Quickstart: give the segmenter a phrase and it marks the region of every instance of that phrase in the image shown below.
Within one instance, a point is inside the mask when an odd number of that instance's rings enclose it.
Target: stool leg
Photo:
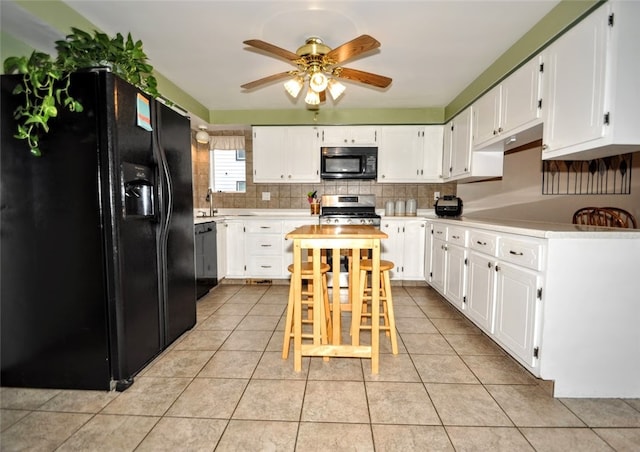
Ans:
[[[284,336],[282,354],[282,359],[288,359],[290,344],[291,336],[293,328],[294,294],[293,284],[290,284],[290,286],[285,324]]]
[[[331,317],[331,312],[329,300],[328,289],[328,280],[326,272],[323,276],[323,287],[324,313],[324,322],[327,326],[327,336],[328,340],[327,343],[331,342],[332,337],[333,335],[333,331]]]
[[[384,271],[382,277],[384,282],[383,284],[386,296],[385,296],[387,308],[386,311],[388,319],[390,336],[392,347],[392,353],[397,356],[398,350],[397,338],[394,313],[390,279],[389,271]]]

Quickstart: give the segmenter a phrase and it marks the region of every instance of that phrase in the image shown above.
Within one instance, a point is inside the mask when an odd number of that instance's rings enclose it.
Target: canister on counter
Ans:
[[[405,201],[403,200],[397,200],[395,206],[395,216],[405,216]]]
[[[394,216],[395,214],[394,205],[394,201],[387,201],[385,205],[385,216]]]
[[[417,201],[414,199],[408,199],[406,203],[406,215],[409,216],[416,216],[417,212]]]

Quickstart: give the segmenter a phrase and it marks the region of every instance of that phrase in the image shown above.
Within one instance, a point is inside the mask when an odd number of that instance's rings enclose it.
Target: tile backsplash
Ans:
[[[401,199],[417,199],[418,209],[432,208],[434,204],[434,192],[440,192],[441,196],[456,194],[456,182],[431,184],[427,183],[399,184],[384,184],[373,181],[352,180],[348,181],[324,181],[314,184],[254,184],[252,180],[253,166],[252,137],[251,130],[244,131],[245,141],[247,182],[245,193],[214,193],[214,208],[286,208],[299,209],[308,207],[306,193],[316,190],[318,194],[376,194],[376,208],[383,208],[386,202]],[[205,145],[198,144],[192,138],[192,149],[194,197],[194,208],[208,208],[206,196],[209,185],[209,153]],[[212,135],[238,135],[238,130],[211,132]],[[265,191],[270,194],[270,201],[262,201],[262,195]]]

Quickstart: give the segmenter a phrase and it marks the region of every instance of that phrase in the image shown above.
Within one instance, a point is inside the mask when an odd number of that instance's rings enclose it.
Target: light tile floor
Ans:
[[[381,337],[382,352],[379,375],[370,374],[370,360],[305,358],[302,373],[293,372],[292,353],[286,362],[280,358],[288,285],[245,286],[220,285],[198,302],[198,324],[138,375],[133,386],[123,393],[111,392],[1,388],[1,451],[276,451],[425,451],[429,450],[524,451],[640,451],[640,399],[553,399],[549,394],[549,385],[534,379],[429,287],[393,287],[400,354],[391,355],[388,338]]]

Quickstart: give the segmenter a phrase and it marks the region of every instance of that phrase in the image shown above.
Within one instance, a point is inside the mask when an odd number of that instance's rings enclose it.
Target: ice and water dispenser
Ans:
[[[154,207],[153,173],[151,168],[142,165],[123,162],[121,166],[123,190],[123,214],[124,218],[138,218],[153,217],[155,212]]]

